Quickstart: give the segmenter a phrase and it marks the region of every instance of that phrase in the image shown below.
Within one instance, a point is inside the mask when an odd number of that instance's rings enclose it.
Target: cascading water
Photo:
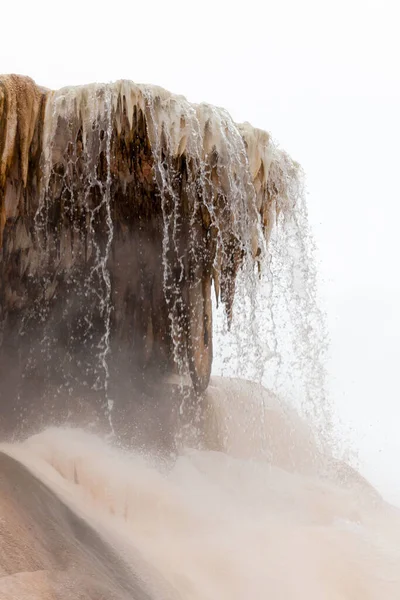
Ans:
[[[194,105],[159,88],[124,82],[48,91],[19,76],[0,77],[0,369],[0,598],[5,600],[175,598],[197,600],[261,598],[294,599],[397,600],[400,594],[400,517],[359,474],[332,454],[331,413],[326,397],[322,356],[326,337],[317,301],[316,274],[299,167],[264,132],[234,123],[226,111],[207,105]],[[212,368],[224,377],[209,376]]]
[[[1,324],[8,347],[1,361],[17,365],[25,374],[6,385],[8,397],[18,387],[18,402],[10,402],[25,414],[21,428],[35,417],[26,413],[31,393],[46,399],[46,411],[54,412],[55,423],[60,419],[60,406],[64,401],[64,413],[71,414],[71,397],[95,412],[104,405],[108,413],[115,401],[127,405],[135,394],[159,396],[162,383],[178,373],[182,403],[194,396],[184,380],[189,375],[197,396],[208,386],[213,358],[212,287],[217,301],[223,305],[230,325],[236,291],[243,301],[236,313],[249,311],[248,328],[258,337],[254,318],[259,268],[276,218],[293,210],[298,166],[273,144],[268,134],[246,125],[236,125],[225,111],[208,105],[194,105],[159,88],[121,81],[114,84],[81,86],[52,92],[38,87],[28,79],[9,75],[1,80],[2,98],[1,111],[5,132],[1,155],[2,270]],[[23,345],[14,322],[22,323]],[[262,360],[258,360],[257,374],[262,370]],[[255,346],[262,352],[262,339]]]

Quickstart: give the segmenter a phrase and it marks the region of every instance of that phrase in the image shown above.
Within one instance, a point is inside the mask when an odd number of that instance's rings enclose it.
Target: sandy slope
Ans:
[[[2,599],[36,600],[73,598],[79,600],[93,599],[100,600],[148,600],[152,597],[140,577],[135,574],[106,542],[80,517],[71,510],[60,498],[33,475],[29,470],[7,454],[0,453],[0,595]]]

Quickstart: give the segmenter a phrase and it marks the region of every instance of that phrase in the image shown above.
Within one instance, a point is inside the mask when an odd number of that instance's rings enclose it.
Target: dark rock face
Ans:
[[[9,405],[19,420],[32,396],[74,396],[101,395],[104,406],[116,395],[123,379],[129,389],[144,389],[174,372],[189,373],[197,394],[208,386],[212,362],[212,285],[231,319],[236,276],[243,262],[259,260],[263,235],[267,238],[278,211],[292,206],[298,166],[272,146],[268,135],[247,125],[237,126],[224,111],[206,105],[196,106],[161,89],[121,81],[111,85],[93,85],[54,92],[37,87],[31,79],[17,76],[0,76],[0,366],[2,375],[1,406]]]

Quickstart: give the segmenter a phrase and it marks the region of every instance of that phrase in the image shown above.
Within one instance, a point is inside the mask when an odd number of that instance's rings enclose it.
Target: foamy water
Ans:
[[[224,450],[215,451],[183,447],[177,456],[145,456],[137,452],[118,449],[95,435],[76,429],[49,429],[19,444],[3,446],[3,450],[27,466],[43,482],[89,523],[129,562],[137,553],[165,583],[173,597],[196,600],[215,599],[243,600],[249,598],[328,600],[350,599],[357,600],[398,599],[400,595],[400,521],[398,512],[384,502],[354,472],[344,481],[338,470],[328,471],[326,459],[310,460],[310,440],[304,433],[304,423],[291,419],[292,459],[283,463],[281,451],[262,453],[254,440],[251,446],[238,433],[240,426],[239,402],[231,413],[234,421],[223,418],[221,405],[213,413],[219,430],[224,426]],[[24,597],[17,591],[12,594],[16,579],[4,578],[0,580],[0,591],[7,589],[6,599],[16,600]],[[275,442],[285,439],[284,417],[274,421]],[[247,421],[246,438],[250,440],[248,410],[243,408],[242,421]],[[155,590],[152,597],[166,597],[164,592]]]

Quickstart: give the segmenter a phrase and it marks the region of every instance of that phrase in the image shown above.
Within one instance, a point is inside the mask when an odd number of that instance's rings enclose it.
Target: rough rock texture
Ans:
[[[159,88],[121,81],[108,85],[94,85],[51,91],[39,87],[29,78],[13,75],[0,77],[0,320],[1,332],[0,365],[9,383],[3,386],[3,394],[20,398],[34,391],[42,395],[50,383],[65,394],[78,387],[84,390],[101,390],[107,398],[114,382],[129,374],[135,384],[173,372],[189,372],[197,393],[207,388],[212,364],[212,286],[231,319],[236,275],[243,264],[258,261],[277,214],[292,207],[296,199],[299,167],[274,147],[268,134],[245,124],[236,126],[225,111],[208,105],[194,105]]]

